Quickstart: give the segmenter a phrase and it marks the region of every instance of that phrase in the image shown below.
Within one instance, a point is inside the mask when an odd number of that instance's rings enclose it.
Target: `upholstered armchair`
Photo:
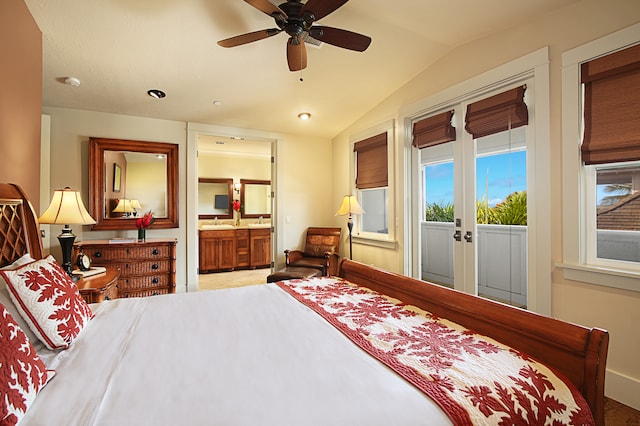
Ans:
[[[307,229],[304,250],[285,250],[286,266],[308,267],[322,270],[322,275],[327,276],[336,275],[339,257],[339,248],[341,236],[341,228],[311,227]]]

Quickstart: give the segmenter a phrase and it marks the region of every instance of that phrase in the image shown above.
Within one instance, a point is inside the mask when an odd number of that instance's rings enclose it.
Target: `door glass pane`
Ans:
[[[510,131],[488,136],[477,140],[476,173],[476,213],[477,265],[478,295],[516,305],[526,307],[527,293],[527,190],[526,151],[520,138],[524,138],[524,127]]]
[[[453,142],[420,150],[424,190],[423,193],[424,209],[420,225],[421,255],[421,278],[424,280],[452,287],[454,283],[454,241],[452,237],[454,230],[454,179]]]
[[[596,194],[597,258],[634,262],[640,262],[640,216],[638,212],[640,208],[640,163],[625,163],[621,165],[609,165],[596,168]]]

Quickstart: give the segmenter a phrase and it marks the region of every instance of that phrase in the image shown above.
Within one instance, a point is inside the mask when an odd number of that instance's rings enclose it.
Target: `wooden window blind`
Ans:
[[[581,148],[583,163],[588,164],[597,164],[640,160],[640,44],[581,64],[581,81],[584,85],[584,134]]]
[[[524,85],[490,97],[473,103],[467,106],[465,121],[465,128],[475,139],[504,131],[526,125],[528,124],[528,108],[524,101],[524,94],[526,90],[526,86]]]
[[[452,110],[423,119],[414,123],[413,128],[413,140],[412,145],[417,148],[421,149],[453,141],[456,139],[456,130],[451,123],[454,111]]]
[[[388,186],[388,165],[387,142],[387,132],[383,133],[355,143],[354,148],[354,152],[356,152],[356,169],[357,167],[356,186],[357,189],[366,189],[383,187]]]

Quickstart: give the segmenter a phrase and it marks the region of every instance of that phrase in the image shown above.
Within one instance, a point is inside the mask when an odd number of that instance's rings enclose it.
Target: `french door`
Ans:
[[[476,294],[523,307],[527,305],[527,140],[530,136],[527,112],[519,111],[520,117],[514,116],[514,107],[508,107],[506,124],[492,126],[490,118],[474,129],[467,116],[473,114],[476,106],[482,107],[484,102],[490,104],[506,90],[502,89],[460,102],[452,107],[453,115],[451,124],[455,129],[455,139],[444,143],[438,142],[419,148],[420,190],[421,201],[419,234],[420,244],[420,271],[423,279],[443,284],[471,294]]]

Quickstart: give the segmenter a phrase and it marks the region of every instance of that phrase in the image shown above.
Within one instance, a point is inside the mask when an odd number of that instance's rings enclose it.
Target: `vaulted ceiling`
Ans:
[[[241,0],[25,0],[43,35],[43,105],[280,132],[333,137],[432,63],[456,47],[494,32],[517,26],[577,0],[465,0],[447,1],[425,0],[351,0],[317,24],[346,29],[369,36],[374,40],[365,52],[360,53],[324,44],[319,47],[308,46],[308,67],[300,72],[289,72],[286,59],[286,34],[282,33],[264,40],[232,48],[219,47],[217,41],[248,32],[275,27],[274,19]],[[147,89],[162,89],[167,97],[159,100],[147,96]],[[64,83],[64,78],[77,77],[81,83],[77,88]],[[312,113],[312,119],[304,122],[295,117],[302,111]]]

